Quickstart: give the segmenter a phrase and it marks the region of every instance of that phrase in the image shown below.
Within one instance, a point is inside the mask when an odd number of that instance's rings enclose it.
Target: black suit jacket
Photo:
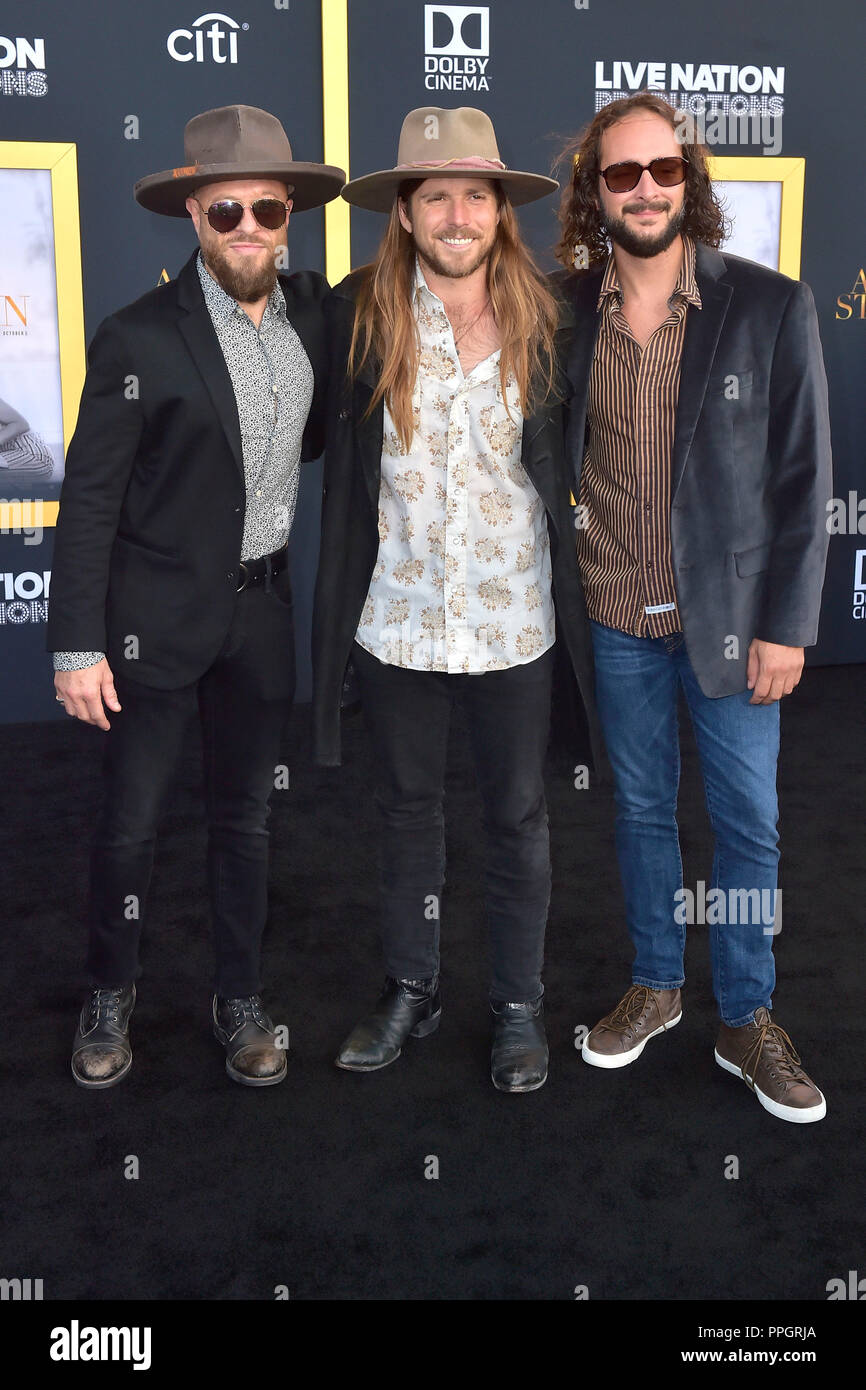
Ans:
[[[314,608],[312,644],[314,676],[313,708],[315,757],[323,765],[339,765],[341,752],[340,727],[341,690],[351,649],[378,554],[378,513],[384,414],[382,401],[368,418],[364,419],[376,382],[376,366],[370,359],[351,383],[346,372],[357,288],[365,270],[354,271],[332,292],[327,308],[332,344],[331,392],[328,412],[321,547]],[[595,704],[591,644],[576,559],[573,521],[564,462],[562,404],[551,400],[524,421],[521,461],[547,510],[558,637],[567,650],[583,704],[590,752],[600,777],[606,774]]]
[[[146,685],[170,690],[193,682],[212,664],[227,634],[234,606],[245,513],[245,489],[240,430],[232,383],[199,283],[195,252],[175,280],[152,291],[104,321],[93,339],[75,433],[68,451],[55,543],[48,631],[48,650],[105,651],[111,667]],[[316,458],[323,448],[327,360],[323,304],[329,285],[315,271],[278,276],[286,300],[287,314],[308,355],[315,377],[314,395],[303,441],[302,459]]]
[[[671,492],[671,543],[676,592],[687,649],[701,689],[710,698],[745,690],[748,647],[753,638],[793,646],[809,646],[816,641],[828,542],[826,504],[833,491],[826,381],[813,297],[808,286],[756,264],[697,244],[695,273],[703,307],[688,307],[673,448]],[[584,451],[589,380],[599,322],[597,302],[604,267],[581,274],[560,274],[557,287],[574,314],[566,368],[572,392],[567,425],[567,450],[577,499]]]

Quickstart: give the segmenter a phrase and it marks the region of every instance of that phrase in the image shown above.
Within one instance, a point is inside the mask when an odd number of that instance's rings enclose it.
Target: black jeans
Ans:
[[[428,979],[439,970],[439,919],[445,864],[443,800],[448,731],[453,703],[459,699],[467,718],[481,798],[486,839],[485,895],[490,937],[491,973],[490,996],[492,1000],[518,1002],[537,998],[542,991],[541,974],[551,880],[548,823],[542,775],[549,731],[553,647],[535,661],[504,670],[475,675],[421,672],[384,664],[354,643],[353,656],[378,772],[376,799],[383,823],[381,863],[382,923],[386,973],[398,979]]]
[[[205,802],[208,828],[207,875],[216,954],[215,992],[224,997],[241,997],[260,991],[260,944],[267,914],[268,834],[269,797],[274,788],[282,733],[294,694],[295,664],[291,592],[288,571],[273,579],[271,592],[259,585],[239,593],[230,630],[216,661],[196,683],[176,690],[159,690],[138,684],[124,671],[113,671],[122,712],[111,714],[104,765],[104,797],[91,860],[90,933],[87,967],[94,985],[114,988],[139,976],[139,945],[151,876],[158,821],[166,801],[190,721],[198,708],[202,733]]]

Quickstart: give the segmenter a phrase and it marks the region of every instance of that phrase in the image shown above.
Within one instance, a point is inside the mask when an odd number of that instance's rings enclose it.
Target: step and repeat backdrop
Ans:
[[[691,8],[629,0],[497,0],[483,6],[426,4],[417,0],[231,0],[228,10],[201,10],[201,0],[148,0],[147,5],[108,6],[101,0],[0,0],[0,723],[63,717],[53,699],[50,659],[44,651],[53,544],[65,449],[74,426],[88,343],[102,317],[177,273],[195,243],[190,224],[142,211],[131,194],[138,177],[183,163],[183,126],[194,113],[236,101],[264,107],[281,117],[297,158],[337,163],[355,175],[393,166],[404,113],[422,105],[483,107],[492,117],[506,165],[547,173],[558,150],[604,103],[650,87],[696,119],[734,223],[729,249],[807,280],[815,295],[829,380],[836,495],[828,519],[831,543],[818,646],[807,655],[813,664],[866,661],[866,289],[863,180],[860,169],[863,117],[861,0],[825,0],[818,13],[808,0],[729,0],[725,7]],[[289,267],[322,269],[333,281],[372,256],[385,218],[340,205],[292,217]],[[309,616],[318,551],[320,464],[305,465],[292,540],[302,698],[309,696]],[[521,222],[544,267],[554,267],[555,197],[523,209]]]

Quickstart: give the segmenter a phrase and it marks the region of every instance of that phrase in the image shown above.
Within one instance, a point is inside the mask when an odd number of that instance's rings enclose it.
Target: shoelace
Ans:
[[[89,1016],[89,1021],[117,1023],[120,996],[123,990],[101,989],[93,990],[90,1001]]]
[[[759,1026],[758,1035],[743,1060],[741,1067],[743,1078],[751,1088],[755,1088],[754,1078],[765,1044],[770,1046],[772,1059],[783,1079],[800,1080],[802,1075],[801,1060],[790,1038],[780,1025],[772,1021]]]
[[[248,1022],[253,1022],[264,1028],[266,1028],[260,996],[255,995],[247,998],[230,999],[225,1001],[231,1009],[235,1027],[237,1028]]]
[[[667,1025],[662,1017],[658,1004],[653,992],[649,987],[641,985],[633,985],[622,998],[605,1022],[605,1026],[619,1032],[628,1032],[640,1018],[649,1003],[652,1002],[658,1012],[660,1021],[666,1029]]]

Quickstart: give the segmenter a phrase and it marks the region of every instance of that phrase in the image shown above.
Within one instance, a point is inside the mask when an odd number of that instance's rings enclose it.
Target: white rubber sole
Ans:
[[[826,1116],[826,1099],[820,1091],[821,1101],[819,1105],[807,1108],[783,1106],[764,1094],[756,1085],[753,1090],[760,1103],[769,1113],[782,1120],[800,1124],[817,1122]],[[741,1068],[725,1059],[715,1049],[714,1054],[717,1064],[731,1074],[736,1076],[746,1084]]]
[[[682,1010],[677,1016],[651,1033],[637,1046],[627,1052],[612,1055],[597,1053],[588,1047],[588,1037],[582,1045],[581,1054],[583,1058],[588,1064],[605,1069],[617,1069],[629,1065],[638,1059],[648,1042],[653,1038],[669,1030],[678,1024],[682,1017]]]

